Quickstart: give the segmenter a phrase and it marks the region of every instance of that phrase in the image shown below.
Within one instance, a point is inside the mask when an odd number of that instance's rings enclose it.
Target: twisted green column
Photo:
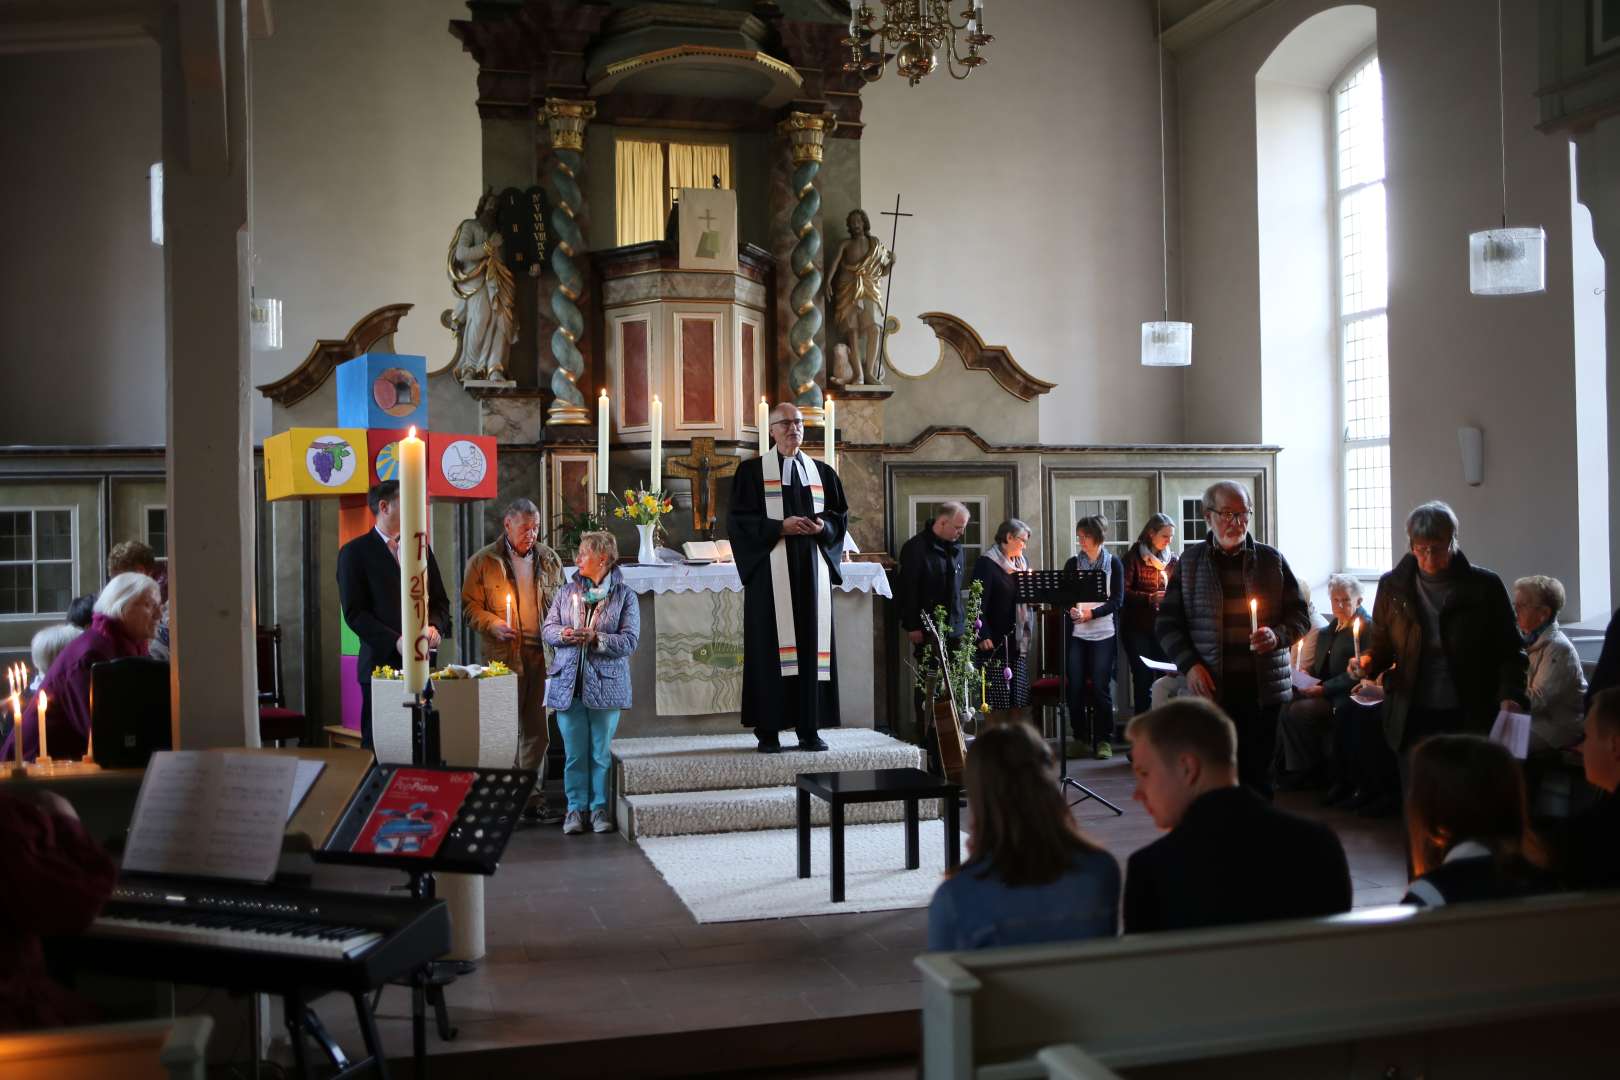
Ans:
[[[585,277],[576,264],[576,258],[585,251],[585,239],[578,220],[585,199],[577,179],[583,168],[582,150],[585,126],[595,116],[595,102],[547,98],[544,112],[551,134],[557,200],[551,214],[551,227],[554,243],[550,263],[558,281],[550,303],[557,326],[551,338],[551,349],[556,365],[551,381],[553,400],[548,409],[547,424],[584,425],[592,421],[578,382],[584,375],[584,359],[578,345],[586,330],[579,302],[585,290]]]
[[[811,423],[820,420],[823,398],[822,391],[816,380],[824,365],[822,352],[815,339],[823,324],[822,274],[818,266],[823,242],[816,221],[822,200],[814,185],[822,163],[825,136],[836,128],[837,120],[831,113],[817,114],[793,112],[778,125],[778,131],[789,136],[794,170],[791,180],[796,201],[789,224],[797,239],[789,262],[797,281],[789,297],[795,319],[789,331],[789,345],[794,357],[789,367],[789,383],[793,400]]]

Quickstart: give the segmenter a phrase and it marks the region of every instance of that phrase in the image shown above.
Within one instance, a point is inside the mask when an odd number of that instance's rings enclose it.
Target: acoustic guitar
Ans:
[[[939,759],[947,780],[953,783],[961,784],[965,765],[966,747],[953,690],[946,674],[949,662],[947,647],[940,630],[928,614],[922,613],[922,622],[931,639],[940,670],[939,682],[935,687],[933,706],[933,723]]]

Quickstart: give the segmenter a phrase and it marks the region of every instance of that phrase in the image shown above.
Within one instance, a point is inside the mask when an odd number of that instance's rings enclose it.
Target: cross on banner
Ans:
[[[714,437],[694,437],[691,453],[683,457],[672,457],[666,460],[665,469],[667,476],[691,480],[693,501],[692,506],[694,533],[705,539],[712,539],[712,529],[716,516],[717,480],[734,475],[741,462],[738,457],[716,454]]]
[[[886,340],[889,330],[888,309],[894,286],[893,272],[891,268],[888,288],[884,290],[884,303],[882,315],[879,345],[876,354],[876,362],[879,368],[876,374],[876,381],[881,382],[886,371],[888,360],[886,352]],[[890,216],[894,219],[889,248],[891,259],[895,256],[899,222],[901,218],[915,216],[914,214],[901,211],[901,194],[897,193],[894,211],[880,211],[881,216]]]
[[[711,210],[705,210],[704,214],[700,216],[699,220],[703,221],[704,225],[707,230],[712,230],[714,226],[714,216]]]

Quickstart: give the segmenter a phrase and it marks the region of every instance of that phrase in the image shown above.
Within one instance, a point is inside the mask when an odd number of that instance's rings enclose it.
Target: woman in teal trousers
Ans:
[[[542,638],[555,652],[548,672],[545,704],[555,710],[565,749],[564,785],[568,808],[562,832],[576,835],[585,831],[587,814],[593,832],[606,833],[615,829],[608,811],[607,785],[610,762],[609,750],[621,711],[632,704],[629,658],[639,642],[638,600],[615,567],[618,557],[616,540],[609,532],[588,532],[583,535],[575,559],[577,571],[555,595],[542,627]]]

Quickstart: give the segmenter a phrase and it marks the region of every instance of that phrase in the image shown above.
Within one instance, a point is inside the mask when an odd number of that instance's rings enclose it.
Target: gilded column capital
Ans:
[[[589,100],[574,100],[555,98],[547,98],[541,113],[548,126],[553,148],[579,151],[583,150],[585,128],[596,115],[596,102]]]
[[[823,147],[826,136],[836,130],[838,122],[835,114],[828,112],[817,114],[793,111],[777,125],[778,133],[790,136],[792,161],[796,165],[811,161],[820,163],[823,159]]]

